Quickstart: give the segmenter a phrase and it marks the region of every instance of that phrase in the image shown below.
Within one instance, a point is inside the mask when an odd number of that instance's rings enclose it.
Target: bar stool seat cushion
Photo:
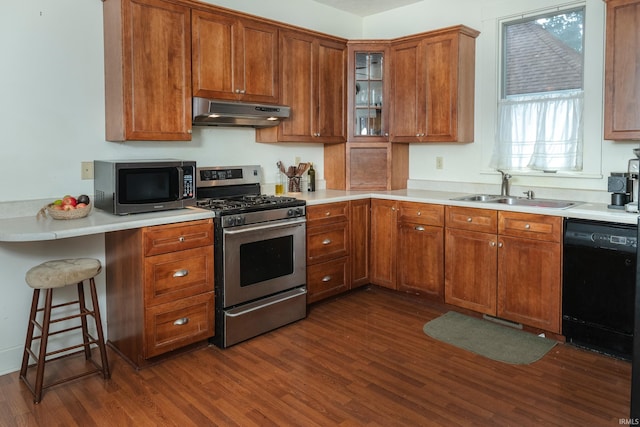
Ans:
[[[57,288],[78,283],[96,276],[101,270],[101,264],[99,260],[91,258],[76,258],[72,259],[64,259],[47,261],[32,268],[26,273],[25,280],[30,287],[36,289],[42,289]]]

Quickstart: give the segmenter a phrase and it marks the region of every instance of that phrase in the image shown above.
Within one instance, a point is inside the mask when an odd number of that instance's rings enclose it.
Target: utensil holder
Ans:
[[[294,176],[292,177],[288,177],[288,192],[299,192],[301,191],[300,182],[300,177],[298,176]]]

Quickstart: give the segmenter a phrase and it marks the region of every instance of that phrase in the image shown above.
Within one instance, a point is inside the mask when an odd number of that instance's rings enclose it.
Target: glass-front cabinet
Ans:
[[[370,142],[379,141],[388,141],[389,129],[388,116],[388,108],[384,102],[389,100],[388,87],[388,68],[388,42],[359,41],[357,42],[349,42],[349,68],[350,72],[349,87],[352,96],[349,96],[349,141]]]

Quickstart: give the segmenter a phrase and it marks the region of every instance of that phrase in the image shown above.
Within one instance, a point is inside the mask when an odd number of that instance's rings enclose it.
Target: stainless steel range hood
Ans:
[[[193,97],[193,125],[204,126],[225,126],[232,127],[237,126],[246,127],[261,128],[277,126],[281,120],[289,117],[290,113],[290,107],[286,106],[225,101],[206,99],[207,98]]]

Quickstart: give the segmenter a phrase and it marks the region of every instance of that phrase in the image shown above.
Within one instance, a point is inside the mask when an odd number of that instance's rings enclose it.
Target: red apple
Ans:
[[[75,207],[77,203],[77,199],[73,197],[68,195],[62,199],[62,205],[65,206],[69,205],[73,207]]]
[[[77,208],[75,209],[83,208],[87,206],[87,204],[85,203],[77,203],[75,207]]]
[[[62,206],[62,210],[68,211],[69,210],[74,210],[75,208],[75,206],[70,204],[63,204]]]

